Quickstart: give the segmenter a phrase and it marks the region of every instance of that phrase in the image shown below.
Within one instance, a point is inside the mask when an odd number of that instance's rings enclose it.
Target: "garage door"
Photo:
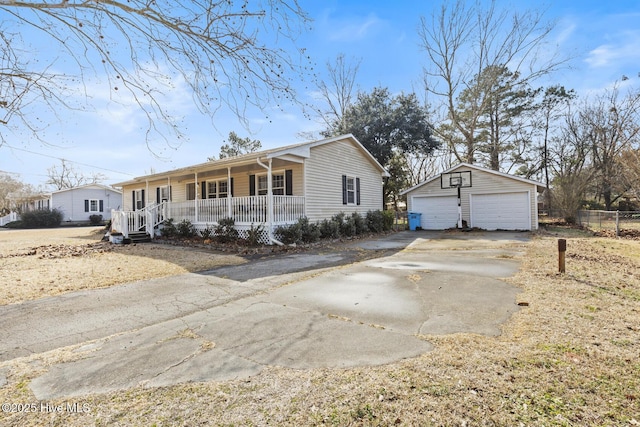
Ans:
[[[480,194],[474,194],[470,195],[471,220],[471,226],[489,230],[530,230],[531,228],[529,192],[518,192],[516,193]]]
[[[426,230],[439,230],[457,227],[458,215],[457,196],[433,196],[431,197],[414,197],[412,203],[412,211],[421,213],[421,227]]]

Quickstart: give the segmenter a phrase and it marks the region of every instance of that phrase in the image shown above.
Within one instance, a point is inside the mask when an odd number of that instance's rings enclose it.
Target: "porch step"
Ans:
[[[150,242],[151,240],[150,236],[145,232],[130,232],[129,234],[129,238],[131,243],[141,243]]]

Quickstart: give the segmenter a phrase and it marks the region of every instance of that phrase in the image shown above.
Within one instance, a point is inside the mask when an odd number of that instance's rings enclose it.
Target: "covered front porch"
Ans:
[[[222,219],[230,218],[234,220],[235,226],[241,238],[245,238],[248,230],[261,228],[260,242],[268,244],[278,242],[273,233],[278,226],[293,224],[305,215],[305,196],[265,195],[261,196],[230,197],[211,199],[200,199],[178,202],[164,201],[160,203],[155,203],[138,210],[130,211],[112,211],[111,233],[120,233],[126,238],[132,233],[143,232],[152,237],[159,235],[164,220],[172,220],[176,224],[184,220],[191,222],[196,229],[201,232],[206,229],[215,229]]]
[[[139,177],[121,184],[123,191],[123,209],[112,213],[112,232],[122,233],[125,237],[132,233],[144,232],[153,238],[158,235],[164,221],[171,219],[175,225],[187,219],[198,231],[213,230],[224,219],[232,219],[240,237],[245,237],[248,231],[260,228],[262,236],[260,240],[264,243],[278,243],[273,231],[279,226],[296,223],[300,217],[306,216],[306,204],[304,162],[307,154],[289,150],[283,152],[274,150],[266,152],[255,153],[217,160],[167,172]]]

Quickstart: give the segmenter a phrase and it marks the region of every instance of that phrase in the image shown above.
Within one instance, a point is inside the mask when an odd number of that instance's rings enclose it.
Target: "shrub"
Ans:
[[[221,218],[218,224],[215,228],[215,234],[217,239],[222,243],[226,243],[234,241],[238,239],[239,237],[238,231],[235,228],[235,220],[232,218]]]
[[[319,225],[316,223],[311,223],[308,218],[304,217],[300,217],[298,221],[299,226],[300,224],[301,232],[302,236],[301,236],[303,243],[313,243],[317,242],[320,238],[321,234]]]
[[[174,221],[172,217],[163,221],[161,231],[161,235],[164,237],[169,237],[167,238],[173,237],[177,235],[177,229],[173,221]]]
[[[281,241],[286,244],[303,243],[313,243],[318,241],[321,237],[321,228],[318,224],[310,222],[308,218],[302,217],[294,224],[278,227],[275,231]]]
[[[383,232],[385,224],[384,223],[384,217],[381,210],[371,210],[367,212],[366,217],[367,226],[370,231],[376,233]]]
[[[350,237],[356,235],[356,229],[355,218],[352,216],[348,218],[344,212],[341,212],[333,216],[331,220],[337,224],[339,232],[339,236]]]
[[[47,209],[43,209],[22,213],[21,218],[22,224],[24,228],[51,228],[60,226],[63,216],[62,212],[56,209],[49,210]]]
[[[197,233],[197,231],[194,225],[187,219],[183,219],[176,227],[178,235],[181,237],[186,238],[194,237]]]
[[[264,225],[259,225],[255,228],[253,223],[251,226],[249,230],[247,230],[247,238],[245,239],[250,246],[257,246],[261,244],[261,238],[264,231]]]
[[[386,211],[381,211],[384,219],[384,224],[383,231],[388,231],[392,230],[395,220],[395,212],[390,210],[384,210]]]
[[[201,231],[200,230],[200,234],[204,241],[210,239],[215,236],[215,230],[207,224],[205,228]]]
[[[366,220],[359,213],[355,212],[351,214],[351,216],[350,220],[353,225],[353,228],[355,232],[355,235],[360,235],[368,232],[368,228]]]
[[[325,219],[319,224],[320,238],[324,239],[337,238],[340,236],[340,231],[339,224],[335,221],[333,219],[329,220],[330,219]]]
[[[302,241],[302,231],[299,222],[297,223],[284,226],[280,226],[276,228],[275,232],[278,236],[280,241],[285,244],[291,244],[298,243]]]
[[[93,225],[101,225],[103,220],[103,216],[99,214],[94,214],[89,216],[90,224]]]

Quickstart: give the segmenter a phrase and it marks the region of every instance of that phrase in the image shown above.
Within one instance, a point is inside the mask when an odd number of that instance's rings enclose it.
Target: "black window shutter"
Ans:
[[[145,206],[145,190],[143,189],[141,190],[142,202],[142,208],[146,207]]]
[[[156,203],[161,203],[160,191],[160,187],[156,187]]]
[[[104,212],[104,204],[103,200],[99,200],[99,210],[100,212]]]
[[[85,199],[84,202],[84,210],[85,212],[89,212],[89,200]]]
[[[346,175],[342,175],[342,187],[343,201],[343,205],[346,205],[348,201],[347,194],[347,177]]]
[[[136,211],[135,210],[137,209],[136,204],[136,192],[134,189],[132,192],[132,210]]]
[[[172,198],[172,186],[169,186],[169,194],[168,196],[170,202]]]
[[[256,179],[255,175],[250,175],[249,178],[249,188],[250,196],[255,196],[256,194]]]
[[[285,195],[289,196],[293,195],[293,171],[290,169],[286,170],[285,171]]]
[[[201,184],[201,197],[202,199],[206,199],[207,197],[207,190],[206,181],[203,181]]]
[[[232,198],[233,197],[234,191],[234,179],[232,176],[230,179],[230,188],[229,194]]]
[[[356,193],[357,205],[360,205],[361,203],[360,190],[360,178],[356,177]]]

